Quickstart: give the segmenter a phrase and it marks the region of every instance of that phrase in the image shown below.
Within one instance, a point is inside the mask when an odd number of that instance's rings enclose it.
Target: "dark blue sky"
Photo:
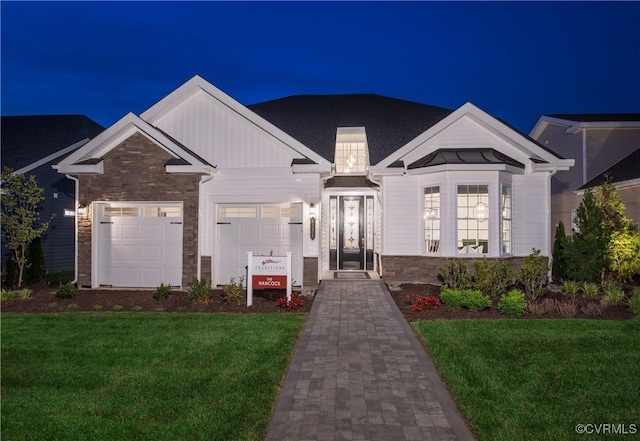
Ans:
[[[129,111],[140,113],[197,73],[240,102],[249,104],[295,94],[373,93],[451,108],[469,101],[527,133],[544,113],[601,113],[640,112],[640,2],[175,2],[1,2],[1,115],[57,114],[64,113],[84,114],[107,127]]]

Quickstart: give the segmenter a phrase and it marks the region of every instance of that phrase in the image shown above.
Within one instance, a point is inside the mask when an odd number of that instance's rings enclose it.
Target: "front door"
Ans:
[[[330,201],[331,236],[330,241],[330,270],[373,270],[373,196],[331,196]]]

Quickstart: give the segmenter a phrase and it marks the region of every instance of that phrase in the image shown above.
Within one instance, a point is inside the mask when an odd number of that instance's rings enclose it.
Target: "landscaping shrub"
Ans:
[[[25,267],[24,281],[28,282],[38,282],[44,280],[46,277],[45,256],[42,247],[42,239],[37,236],[29,245],[26,254],[26,258],[28,263]]]
[[[432,295],[428,296],[416,296],[413,294],[407,294],[404,299],[408,300],[411,304],[411,311],[416,312],[423,312],[431,310],[436,310],[440,304],[440,300],[436,297]]]
[[[480,311],[487,308],[491,306],[492,302],[489,296],[477,290],[464,290],[463,293],[463,306],[468,309],[472,311]]]
[[[556,309],[556,301],[553,299],[545,298],[537,301],[533,300],[527,300],[526,305],[527,311],[535,315],[544,315]]]
[[[553,246],[552,259],[552,277],[554,281],[564,280],[566,277],[566,265],[567,267],[565,252],[566,245],[568,240],[565,231],[564,225],[562,221],[560,221],[556,229]]]
[[[287,297],[285,296],[277,299],[275,305],[288,311],[293,311],[301,309],[304,305],[304,300],[299,297],[297,292],[293,292],[291,296],[291,300],[287,302]]]
[[[523,314],[526,307],[526,303],[524,293],[518,290],[511,290],[506,294],[501,297],[498,304],[498,308],[502,314],[513,316],[519,316]]]
[[[172,288],[170,284],[166,285],[162,282],[155,290],[153,294],[153,298],[156,300],[164,300],[168,298],[171,294],[171,290]]]
[[[462,290],[449,288],[441,289],[440,298],[441,302],[455,308],[460,308],[463,304],[463,295]]]
[[[507,261],[503,261],[497,262],[493,260],[483,259],[478,259],[474,261],[473,287],[478,290],[492,297],[496,297],[502,294],[513,282],[513,270]]]
[[[602,284],[603,297],[606,302],[613,305],[618,305],[622,303],[625,297],[624,292],[620,286],[614,281],[604,281]]]
[[[562,282],[564,293],[567,295],[572,297],[576,296],[579,292],[580,288],[580,283],[572,280],[565,280]]]
[[[490,307],[492,303],[490,297],[477,290],[465,290],[443,289],[440,294],[440,300],[444,303],[452,307],[457,308],[463,307],[473,311],[479,311]]]
[[[66,284],[60,283],[55,292],[55,296],[62,299],[70,299],[76,297],[77,289],[71,282],[64,283]]]
[[[633,289],[632,293],[628,298],[626,302],[630,310],[635,314],[640,314],[640,287],[637,287]]]
[[[194,301],[201,303],[205,303],[211,298],[212,294],[210,283],[206,280],[202,280],[194,279],[192,284],[188,291],[188,298]]]
[[[635,276],[640,274],[640,234],[630,231],[614,232],[611,237],[607,251],[609,262],[609,269],[614,272],[623,280],[631,280]]]
[[[0,299],[1,301],[5,301],[12,300],[15,296],[16,292],[12,290],[4,290],[4,289],[0,291]]]
[[[556,301],[556,309],[561,316],[565,318],[573,318],[577,314],[578,306],[577,302],[573,299],[568,300],[560,301]]]
[[[589,301],[580,307],[581,312],[586,315],[592,316],[596,316],[601,315],[607,305],[606,301],[602,299],[595,301]]]
[[[598,297],[600,291],[598,285],[594,283],[588,282],[584,282],[582,285],[582,289],[586,298],[594,298]]]
[[[535,299],[542,294],[548,280],[548,267],[544,257],[540,256],[540,250],[536,249],[532,249],[532,252],[525,259],[523,265],[518,274],[518,281],[523,285],[526,295],[530,299]]]
[[[455,289],[464,289],[469,287],[471,283],[471,276],[466,262],[460,259],[451,259],[446,264],[439,268],[439,275],[442,280],[445,287]]]
[[[223,297],[226,302],[234,303],[240,305],[244,302],[245,298],[244,281],[244,276],[239,277],[237,283],[233,277],[230,280],[230,282],[222,287],[223,293]]]

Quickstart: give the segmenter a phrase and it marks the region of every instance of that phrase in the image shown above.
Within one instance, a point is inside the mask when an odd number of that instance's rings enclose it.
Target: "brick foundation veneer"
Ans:
[[[438,278],[439,268],[444,265],[453,258],[443,257],[419,256],[381,256],[382,268],[382,278],[388,283],[398,284],[403,283],[417,283],[442,284]],[[525,257],[496,258],[488,258],[484,257],[484,259],[497,260],[506,260],[511,264],[515,271],[520,270]],[[473,271],[473,261],[476,259],[468,258],[463,260],[467,262],[470,271]]]
[[[303,280],[302,284],[305,289],[309,288],[318,287],[318,257],[303,257]]]
[[[183,287],[189,286],[197,274],[198,214],[199,190],[200,174],[190,174],[166,173],[165,164],[172,156],[141,134],[137,133],[128,138],[104,156],[104,174],[79,175],[79,203],[88,205],[93,202],[107,201],[122,202],[126,201],[137,202],[153,201],[172,202],[183,202],[183,268],[182,281]],[[78,285],[82,287],[91,286],[91,219],[78,219]]]

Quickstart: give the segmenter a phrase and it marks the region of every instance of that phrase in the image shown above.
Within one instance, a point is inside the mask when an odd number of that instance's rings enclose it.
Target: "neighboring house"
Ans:
[[[575,168],[557,173],[552,180],[552,224],[553,230],[561,220],[568,232],[572,229],[576,211],[583,197],[583,189],[589,186],[597,186],[603,182],[604,175],[608,170],[611,180],[618,186],[620,199],[627,205],[626,215],[636,223],[640,222],[640,186],[638,172],[640,165],[637,152],[640,147],[640,114],[557,114],[541,116],[529,135],[548,148],[567,158],[575,158]]]
[[[245,107],[197,75],[138,116],[130,113],[58,164],[58,171],[79,178],[78,203],[90,211],[78,220],[78,285],[87,287],[110,286],[156,287],[162,282],[186,288],[195,279],[210,279],[215,286],[245,274],[248,250],[263,255],[293,253],[293,278],[296,285],[315,286],[327,271],[374,270],[390,282],[412,281],[437,282],[437,268],[449,258],[504,258],[517,262],[536,248],[549,256],[550,232],[550,179],[553,172],[570,169],[574,161],[565,159],[469,103],[452,110],[373,95],[296,96]]]
[[[38,185],[45,190],[40,215],[41,220],[48,220],[55,212],[56,216],[43,236],[43,249],[46,267],[49,272],[74,270],[75,256],[74,217],[65,217],[65,210],[75,210],[75,187],[74,182],[57,173],[51,166],[105,129],[84,115],[39,115],[37,116],[3,116],[0,121],[1,157],[3,167],[11,167],[16,174],[35,175]],[[9,251],[3,249],[2,264],[4,268]]]

